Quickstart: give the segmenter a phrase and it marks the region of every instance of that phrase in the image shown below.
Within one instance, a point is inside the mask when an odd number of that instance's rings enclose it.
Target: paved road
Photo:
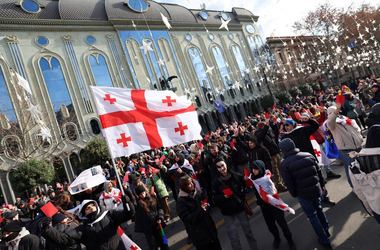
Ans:
[[[345,250],[371,250],[380,249],[380,225],[376,223],[374,218],[368,218],[359,200],[349,186],[342,165],[332,165],[333,171],[342,175],[340,179],[329,180],[326,185],[331,198],[338,203],[332,207],[324,207],[330,226],[332,245],[334,249]],[[325,249],[317,243],[317,237],[312,228],[306,216],[303,212],[297,200],[287,192],[280,193],[280,197],[296,211],[295,215],[286,214],[286,219],[293,234],[293,238],[299,250],[306,250]],[[170,205],[174,219],[165,227],[165,232],[169,241],[170,249],[191,250],[195,249],[194,246],[186,244],[187,235],[184,229],[183,224],[176,215],[175,204],[174,200],[170,197],[171,202]],[[249,218],[253,233],[258,243],[258,249],[263,250],[272,249],[273,238],[267,228],[260,210],[256,204],[252,201],[251,206],[255,214]],[[214,208],[212,211],[212,216],[218,228],[219,237],[223,249],[231,249],[229,240],[223,218],[218,209]],[[133,236],[135,241],[143,250],[148,249],[143,234],[134,233]],[[238,226],[240,238],[244,249],[249,249],[247,242],[240,227]],[[281,233],[282,241],[279,249],[289,249],[285,239]],[[249,192],[250,197],[254,196],[253,192]],[[130,228],[133,230],[133,223]]]

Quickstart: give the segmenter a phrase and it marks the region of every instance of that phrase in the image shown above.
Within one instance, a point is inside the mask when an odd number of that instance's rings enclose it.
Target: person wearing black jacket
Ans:
[[[205,159],[203,165],[204,168],[208,173],[211,179],[211,181],[215,179],[219,176],[219,173],[215,164],[215,160],[219,157],[222,157],[226,163],[227,161],[228,163],[228,156],[224,153],[220,151],[217,145],[218,144],[213,143],[208,147],[210,151],[206,158]]]
[[[258,191],[255,187],[256,203],[260,208],[262,212],[264,219],[269,230],[274,237],[273,248],[278,250],[281,242],[279,231],[276,225],[276,221],[281,228],[291,250],[296,250],[295,244],[292,238],[292,234],[285,219],[284,211],[279,209],[279,208],[269,204],[262,199]],[[256,180],[264,177],[266,173],[265,164],[260,160],[256,160],[251,163],[251,176],[252,180]],[[270,183],[272,181],[269,179]]]
[[[178,201],[176,205],[177,213],[186,226],[188,235],[193,244],[197,250],[222,250],[218,237],[218,233],[214,221],[208,212],[209,206],[207,201],[203,202],[206,198],[206,195],[200,190],[196,190],[192,178],[188,176],[183,176],[180,180],[180,191]]]
[[[247,155],[246,148],[246,144],[242,140],[237,134],[232,135],[231,141],[235,144],[233,145],[231,153],[232,161],[235,166],[235,170],[244,176],[244,170],[245,168],[248,172],[250,170],[249,167],[249,161]],[[244,138],[246,137],[241,136]]]
[[[169,248],[167,244],[164,244],[163,239],[161,235],[159,224],[163,223],[164,219],[164,213],[157,200],[156,197],[150,195],[144,184],[137,186],[135,191],[137,196],[137,204],[135,218],[135,232],[145,233],[144,234],[150,250],[157,250],[159,246],[161,250],[168,250]]]
[[[257,244],[252,232],[247,214],[244,209],[245,193],[244,191],[245,187],[245,181],[246,177],[230,170],[223,158],[217,158],[215,161],[216,166],[219,173],[218,177],[214,179],[211,186],[215,205],[218,206],[223,216],[227,226],[228,235],[230,239],[232,249],[236,249],[240,250],[243,249],[241,245],[238,233],[236,228],[235,221],[236,217],[238,219],[243,229],[243,231],[248,242],[250,249],[257,250]]]
[[[281,165],[283,178],[290,194],[294,197],[296,197],[305,213],[308,217],[312,226],[318,237],[318,242],[326,248],[331,248],[329,228],[329,224],[320,202],[321,194],[325,192],[325,188],[324,179],[316,158],[312,155],[306,152],[300,152],[291,139],[287,138],[280,142],[279,146],[284,155],[284,159]]]
[[[120,224],[132,218],[135,210],[133,205],[126,196],[122,197],[124,210],[116,210],[101,212],[100,209],[95,200],[84,200],[80,206],[78,207],[79,211],[78,217],[83,220],[82,224],[72,230],[68,231],[64,233],[60,233],[57,229],[50,227],[52,219],[51,217],[46,217],[41,221],[42,226],[41,227],[42,235],[50,238],[57,244],[66,246],[81,243],[85,245],[86,249],[97,250],[126,250],[125,246],[118,232],[118,228]]]
[[[13,250],[11,249],[30,250],[38,250],[40,242],[37,236],[29,233],[29,232],[26,228],[21,226],[20,221],[16,220],[14,220],[9,223],[2,228],[2,240],[3,242],[4,240],[6,249]]]

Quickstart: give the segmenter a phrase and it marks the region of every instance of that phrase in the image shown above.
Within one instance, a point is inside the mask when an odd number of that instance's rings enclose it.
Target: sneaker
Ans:
[[[339,174],[337,174],[332,171],[331,171],[327,173],[327,178],[336,179],[340,178],[342,176]]]
[[[334,165],[343,165],[343,161],[341,159],[337,159],[331,164]]]
[[[286,187],[283,185],[278,185],[277,188],[278,191],[281,192],[286,192],[288,190],[287,187]]]
[[[328,197],[326,197],[320,202],[323,204],[331,206],[335,206],[336,204],[336,202],[332,200]]]
[[[273,243],[273,249],[279,249],[279,244],[280,246],[281,239],[275,239]]]
[[[186,244],[187,242],[188,245],[192,244],[192,240],[191,242],[190,238],[187,238]]]
[[[322,246],[327,249],[332,249],[332,247],[330,243],[325,244],[321,243],[319,239],[318,238],[318,243]]]

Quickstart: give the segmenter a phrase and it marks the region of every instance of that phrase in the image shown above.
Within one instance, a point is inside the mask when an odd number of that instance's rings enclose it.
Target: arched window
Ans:
[[[66,180],[67,182],[67,177],[66,172],[64,166],[63,160],[62,159],[58,157],[54,157],[53,162],[53,164],[55,172],[55,176],[54,180],[55,182],[59,182],[61,183]]]
[[[228,91],[232,84],[231,78],[229,74],[225,60],[219,47],[213,47],[212,50],[215,60],[217,63],[219,71],[223,80],[224,85],[227,91]]]
[[[212,97],[214,94],[212,89],[203,64],[198,49],[194,48],[190,48],[192,49],[189,49],[189,54],[191,59],[198,78],[200,84],[202,88],[204,94],[207,100],[207,92],[211,92]],[[216,72],[212,70],[212,74]]]
[[[247,37],[247,38],[251,49],[253,53],[256,64],[256,65],[260,66],[261,64],[261,62],[260,53],[254,37],[250,36]]]
[[[91,66],[92,72],[94,76],[97,87],[98,86],[112,87],[114,86],[112,82],[107,64],[105,59],[103,55],[98,54],[94,54],[89,57],[89,61]]]
[[[0,105],[1,125],[3,129],[4,127],[8,122],[8,126],[9,125],[13,123],[17,123],[17,120],[13,105],[8,91],[2,69],[0,66]]]
[[[74,122],[79,127],[77,119],[73,105],[60,64],[56,58],[53,57],[48,60],[44,58],[41,58],[39,63],[45,82],[56,117],[59,124],[61,127],[64,122],[69,121]]]
[[[90,123],[91,129],[93,133],[93,134],[97,135],[100,134],[101,131],[100,126],[98,120],[94,119],[91,119]]]
[[[236,45],[233,45],[232,47],[232,51],[234,55],[236,62],[239,68],[240,73],[243,77],[244,78],[245,73],[247,69],[245,62],[241,53],[240,47]]]
[[[78,155],[74,153],[72,153],[69,157],[70,163],[75,175],[79,175],[83,170],[80,163]]]

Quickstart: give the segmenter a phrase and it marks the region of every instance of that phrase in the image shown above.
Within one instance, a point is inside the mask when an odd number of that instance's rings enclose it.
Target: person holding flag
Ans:
[[[170,220],[171,216],[171,211],[168,202],[168,198],[169,194],[163,181],[161,178],[161,174],[160,174],[159,170],[147,164],[146,168],[147,186],[148,190],[150,190],[151,194],[155,194],[156,195],[161,206],[164,212],[164,222],[168,222]],[[165,172],[167,167],[163,166],[162,165],[161,170],[161,171]]]
[[[260,160],[256,160],[251,163],[251,172],[250,179],[256,187],[255,192],[257,200],[255,201],[261,210],[268,228],[271,233],[274,237],[273,248],[278,250],[281,241],[278,228],[277,229],[276,222],[280,226],[291,250],[297,250],[296,246],[292,238],[292,234],[285,219],[284,211],[294,214],[294,210],[292,209],[279,198],[277,191],[274,184],[271,179],[271,172],[265,169],[265,163]]]
[[[216,206],[218,206],[223,216],[227,226],[228,235],[231,243],[231,249],[238,250],[243,250],[235,223],[235,220],[238,219],[248,242],[250,249],[257,250],[257,243],[254,237],[250,226],[248,217],[244,207],[245,197],[245,183],[246,177],[238,173],[231,170],[227,165],[223,158],[218,157],[215,162],[219,175],[213,181],[211,187],[214,201]]]
[[[209,212],[210,207],[208,203],[208,196],[200,190],[196,190],[194,182],[190,176],[182,176],[179,181],[180,189],[178,200],[176,205],[177,213],[180,218],[184,223],[189,237],[193,244],[197,250],[222,250],[218,237],[218,233],[214,222]]]
[[[168,245],[164,243],[163,237],[161,235],[160,225],[164,220],[164,214],[157,200],[154,196],[150,195],[144,184],[136,187],[135,192],[137,196],[137,204],[135,218],[135,232],[144,233],[148,246],[150,250],[157,250],[159,246],[160,250],[169,250]]]

